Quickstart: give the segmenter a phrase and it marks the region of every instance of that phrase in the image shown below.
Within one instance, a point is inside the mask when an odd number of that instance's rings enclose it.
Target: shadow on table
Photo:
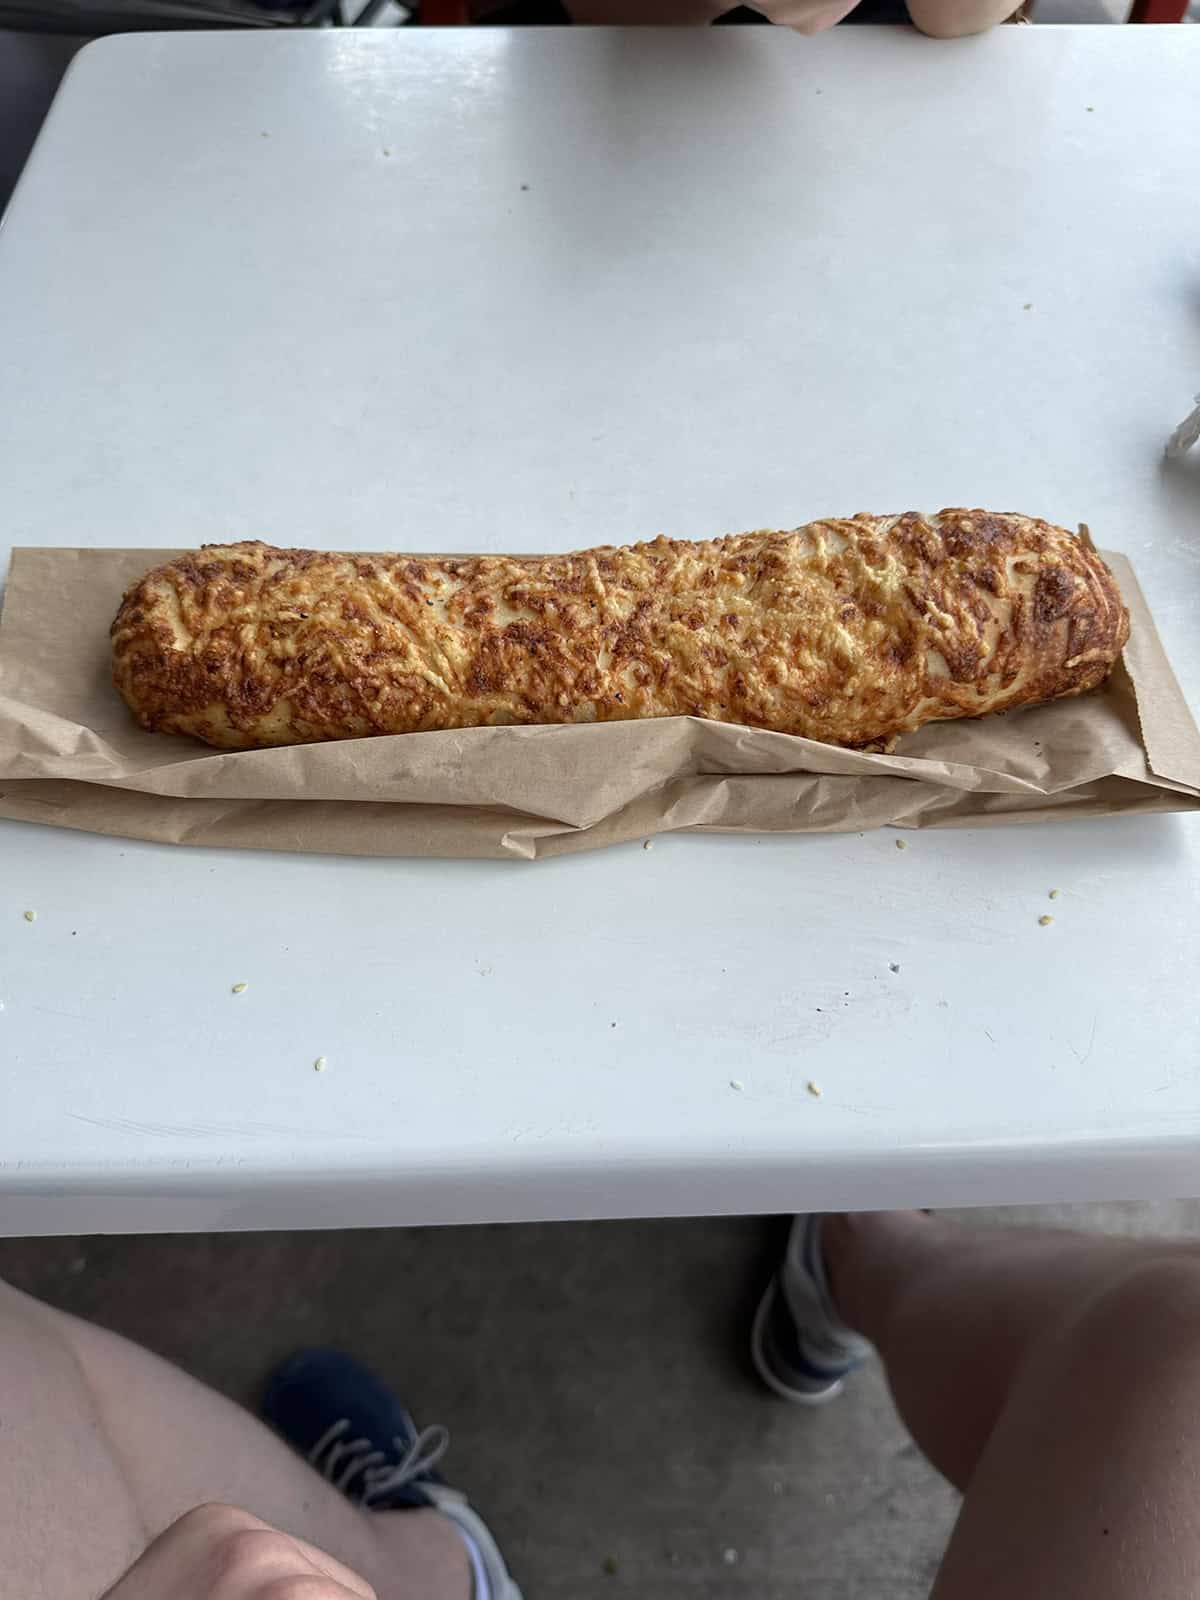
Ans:
[[[782,141],[806,143],[811,181],[813,157],[830,143],[817,92],[825,72],[814,55],[810,64],[763,49],[759,28],[721,29],[719,49],[707,28],[596,30],[588,49],[557,63],[560,70],[548,75],[540,50],[513,50],[504,57],[508,113],[497,135],[509,141],[512,160],[528,179],[532,204],[542,206],[541,246],[553,250],[556,233],[563,242],[562,264],[576,274],[580,245],[593,250],[598,266],[641,256],[662,218],[679,212],[699,185],[706,203],[694,209],[708,244],[714,234],[748,226],[776,197],[779,162],[757,160],[756,153]],[[812,126],[797,118],[797,106],[811,108]],[[788,93],[781,91],[781,73],[786,72]]]

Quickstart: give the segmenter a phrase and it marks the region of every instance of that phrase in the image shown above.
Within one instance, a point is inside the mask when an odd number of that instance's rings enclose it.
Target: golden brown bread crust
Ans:
[[[877,747],[932,720],[982,714],[1087,691],[1104,681],[1128,635],[1128,616],[1112,575],[1091,548],[1062,528],[1019,515],[955,509],[940,514],[820,520],[792,532],[753,532],[707,542],[666,541],[534,558],[330,554],[250,543],[207,547],[151,572],[128,591],[112,627],[114,683],[141,725],[231,749],[505,723],[584,722],[687,714],[758,726],[855,748]]]

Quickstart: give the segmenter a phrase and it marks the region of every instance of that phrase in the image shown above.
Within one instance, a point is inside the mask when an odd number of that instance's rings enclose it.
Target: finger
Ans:
[[[285,1595],[287,1600],[359,1600],[359,1591],[349,1589],[323,1575],[312,1572],[299,1573],[293,1570],[269,1581],[265,1587],[257,1587],[252,1591],[238,1591],[236,1600],[274,1600]],[[197,1596],[197,1600],[218,1600],[218,1596],[206,1593],[203,1597]],[[180,1600],[176,1595],[161,1596],[161,1600]],[[223,1593],[219,1600],[227,1599]],[[155,1595],[154,1600],[160,1600],[160,1596]],[[229,1596],[228,1600],[235,1600],[234,1596]]]
[[[123,1576],[100,1600],[153,1600],[165,1593],[176,1593],[184,1597],[194,1575],[213,1549],[233,1535],[250,1532],[272,1532],[265,1523],[236,1507],[214,1502],[197,1506],[182,1514],[157,1535]]]
[[[336,1581],[356,1600],[378,1600],[374,1588],[363,1578],[331,1555],[299,1537],[286,1535],[298,1556],[309,1564],[315,1574]]]
[[[108,1593],[103,1600],[186,1600],[213,1599],[213,1572],[223,1574],[217,1592],[224,1597],[231,1582],[236,1596],[256,1593],[264,1582],[285,1579],[303,1583],[311,1579],[312,1600],[335,1600],[329,1586],[336,1585],[337,1600],[377,1600],[374,1589],[361,1576],[324,1551],[295,1536],[282,1532],[239,1508],[214,1503],[192,1509],[164,1531]]]

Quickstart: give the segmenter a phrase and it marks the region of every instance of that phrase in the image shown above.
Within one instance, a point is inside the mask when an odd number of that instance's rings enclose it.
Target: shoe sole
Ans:
[[[750,1347],[752,1362],[761,1381],[778,1397],[792,1404],[810,1408],[819,1408],[831,1402],[842,1392],[844,1380],[839,1378],[822,1390],[802,1391],[789,1386],[773,1372],[767,1361],[764,1350],[764,1338],[766,1323],[778,1289],[777,1279],[773,1278],[761,1299],[752,1324]]]

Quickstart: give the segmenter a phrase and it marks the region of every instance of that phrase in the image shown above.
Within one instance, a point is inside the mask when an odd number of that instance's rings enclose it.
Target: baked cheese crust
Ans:
[[[952,508],[933,515],[868,516],[816,521],[790,532],[752,532],[699,543],[667,540],[531,558],[322,553],[255,542],[210,546],[155,569],[128,590],[111,629],[114,683],[141,726],[235,749],[501,724],[573,723],[688,715],[770,729],[852,748],[880,748],[929,721],[984,714],[1089,691],[1105,680],[1128,636],[1128,615],[1110,570],[1086,544],[1063,528],[1021,515]]]

